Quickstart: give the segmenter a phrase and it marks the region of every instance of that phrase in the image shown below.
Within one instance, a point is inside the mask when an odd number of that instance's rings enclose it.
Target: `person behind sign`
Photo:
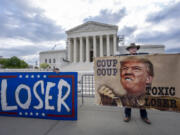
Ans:
[[[59,73],[60,72],[59,68],[55,68],[54,67],[53,72]]]
[[[146,87],[152,83],[152,79],[154,74],[153,71],[153,67],[152,63],[148,60],[147,59],[132,57],[130,57],[122,61],[121,62],[121,67],[120,71],[121,81],[120,81],[123,87],[127,92],[127,97],[131,96],[140,97],[145,94]],[[131,45],[127,47],[127,49],[131,55],[137,55],[137,51],[140,47],[141,46],[136,46],[133,42]],[[147,116],[147,111],[144,109],[140,109],[140,115],[143,121],[148,124],[151,124]],[[124,120],[125,122],[129,122],[131,118],[131,108],[127,108],[126,106],[124,113],[125,113],[125,117]]]
[[[145,102],[144,99],[145,94],[146,86],[151,85],[153,76],[154,76],[153,65],[148,59],[141,58],[134,56],[129,56],[120,62],[121,66],[120,71],[121,80],[120,82],[124,89],[126,90],[127,94],[123,96],[120,96],[115,93],[114,90],[105,84],[100,86],[98,89],[98,92],[100,96],[100,100],[99,104],[105,105],[124,106],[129,106],[142,108]],[[137,51],[140,47],[141,46],[136,46],[133,42],[127,49],[130,53],[130,55],[138,55]],[[144,109],[140,109],[140,113],[142,120],[148,124],[152,123],[148,120],[148,119],[146,110]],[[130,121],[131,115],[131,108],[126,107],[125,110],[125,117],[124,121],[126,122]]]

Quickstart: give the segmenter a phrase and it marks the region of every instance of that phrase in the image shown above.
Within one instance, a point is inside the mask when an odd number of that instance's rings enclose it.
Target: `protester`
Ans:
[[[121,81],[122,85],[127,91],[129,95],[133,95],[140,96],[140,95],[145,93],[145,89],[147,85],[151,84],[153,75],[153,67],[151,62],[144,60],[139,60],[133,59],[135,60],[128,58],[130,59],[123,62],[122,60],[121,75]],[[128,52],[129,50],[130,55],[137,55],[137,50],[141,47],[134,44],[136,43],[132,43],[131,45],[127,47]],[[140,115],[143,121],[148,124],[151,124],[147,116],[147,112],[146,109],[140,109]],[[124,111],[125,115],[124,121],[127,122],[129,122],[131,118],[131,108],[127,108],[127,106]]]
[[[54,67],[53,72],[59,73],[60,72],[59,68],[55,68]]]
[[[126,106],[125,111],[125,116],[124,120],[125,122],[129,122],[131,118],[131,107],[141,108],[140,111],[140,115],[143,121],[147,123],[147,124],[151,124],[147,116],[147,113],[145,109],[143,109],[145,102],[144,98],[146,90],[146,87],[151,85],[154,74],[153,68],[153,64],[147,59],[141,57],[135,56],[129,56],[124,59],[120,61],[120,82],[123,88],[126,92],[126,94],[125,95],[121,95],[117,94],[114,90],[105,84],[101,85],[98,89],[98,92],[100,96],[100,104],[104,105],[125,106]],[[128,52],[129,50],[130,55],[138,55],[137,51],[140,47],[141,46],[136,46],[133,42],[131,45],[127,47]]]

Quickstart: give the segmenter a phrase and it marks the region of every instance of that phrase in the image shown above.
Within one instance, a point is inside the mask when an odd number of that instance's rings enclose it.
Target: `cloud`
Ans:
[[[180,18],[180,13],[179,15],[180,9],[180,2],[177,3],[172,5],[168,7],[164,7],[163,9],[158,12],[148,15],[146,22],[150,23],[149,28],[145,29],[147,28],[144,29],[135,36],[136,40],[135,38],[136,42],[137,42],[145,44],[149,43],[152,44],[164,44],[166,47],[166,49],[175,48],[179,46],[180,40],[180,26],[178,25]],[[172,49],[171,52],[176,50]]]
[[[120,29],[118,33],[119,35],[130,36],[132,33],[133,35],[133,32],[137,30],[137,27],[135,26],[131,27],[127,26],[124,26],[121,30]]]
[[[126,14],[126,9],[124,8],[122,9],[121,9],[117,12],[113,13],[109,10],[105,9],[101,10],[99,15],[95,16],[91,16],[87,18],[86,17],[83,21],[85,22],[90,21],[95,21],[105,23],[111,24],[115,24],[119,23],[119,22]]]
[[[23,46],[18,46],[7,48],[2,48],[0,49],[0,53],[3,57],[7,57],[11,56],[10,57],[14,56],[21,57],[25,55],[39,54],[38,53],[40,52],[38,51],[48,50],[49,48],[42,45],[41,46],[25,45]]]
[[[160,23],[162,21],[167,21],[165,20],[180,18],[180,2],[177,3],[172,5],[167,8],[165,8],[162,10],[154,14],[149,15],[146,20],[147,22],[156,23]]]
[[[156,31],[152,31],[150,32],[146,31],[138,35],[137,34],[136,41],[139,42],[145,42],[143,43],[148,42],[148,43],[152,42],[161,43],[166,42],[170,40],[176,40],[176,42],[180,42],[180,28],[176,29],[171,29],[167,31],[163,32]]]
[[[180,47],[178,47],[176,48],[167,49],[166,52],[167,53],[179,53],[180,51]]]
[[[38,8],[31,7],[29,1],[17,0],[1,0],[0,5],[1,12],[0,17],[0,30],[1,28],[0,34],[0,38],[8,38],[25,39],[29,40],[32,42],[52,41],[56,41],[58,40],[65,39],[65,35],[64,31],[61,27],[61,26],[56,25],[55,22],[48,18],[43,15],[44,11]]]

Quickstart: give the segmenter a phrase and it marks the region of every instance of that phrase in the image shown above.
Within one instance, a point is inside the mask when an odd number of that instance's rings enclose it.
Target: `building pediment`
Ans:
[[[92,32],[101,31],[116,30],[118,30],[118,26],[114,25],[105,24],[97,22],[87,22],[83,24],[69,30],[65,32],[68,34],[75,33],[91,32],[94,31]]]

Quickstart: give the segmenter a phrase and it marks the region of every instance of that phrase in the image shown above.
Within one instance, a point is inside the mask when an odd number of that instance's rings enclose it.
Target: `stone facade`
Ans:
[[[67,38],[67,45],[68,61],[75,63],[82,62],[80,63],[89,62],[93,62],[93,59],[94,57],[111,56],[115,54],[116,54],[118,46],[117,37],[118,26],[94,22],[91,21],[84,24],[78,26],[67,31],[66,30]]]
[[[140,45],[140,50],[139,48],[138,53],[149,53],[149,54],[164,53],[165,51],[165,46],[163,45]],[[127,46],[119,46],[118,50],[119,48],[119,54],[125,54],[130,53],[126,50]]]
[[[40,64],[42,63],[46,63],[50,65],[52,69],[53,68],[57,67],[65,71],[69,69],[68,71],[75,71],[75,67],[77,67],[76,70],[88,70],[88,68],[84,68],[87,66],[89,67],[89,70],[93,70],[93,58],[98,57],[109,56],[113,56],[119,54],[124,54],[129,53],[125,50],[127,46],[118,46],[118,38],[117,34],[118,30],[118,26],[106,24],[95,22],[90,21],[71,29],[67,31],[66,30],[67,38],[67,43],[66,50],[54,50],[42,52],[40,52]],[[141,45],[140,51],[139,49],[138,52],[143,53],[164,53],[165,51],[165,46],[163,45]]]
[[[59,68],[67,64],[63,59],[66,57],[66,50],[50,50],[52,51],[48,51],[40,52],[39,56],[40,60],[40,64],[45,63],[49,64],[52,69],[55,68]]]

